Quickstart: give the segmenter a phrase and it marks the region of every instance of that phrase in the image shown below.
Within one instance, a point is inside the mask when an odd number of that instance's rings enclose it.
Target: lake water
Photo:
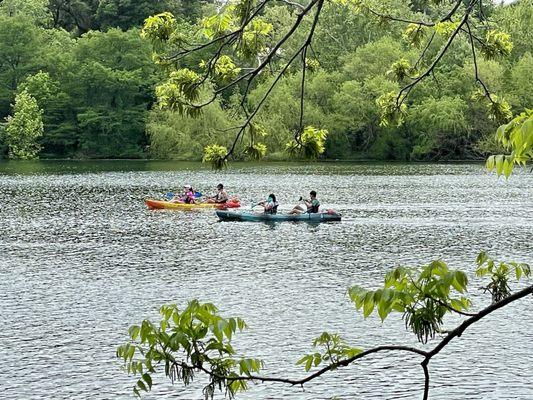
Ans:
[[[421,265],[439,257],[472,276],[471,292],[476,310],[489,304],[490,299],[478,289],[482,282],[473,277],[475,256],[483,249],[495,258],[533,263],[533,174],[519,171],[507,181],[486,173],[481,164],[426,165],[420,164],[234,164],[224,172],[213,172],[201,164],[160,162],[0,162],[0,358],[1,362],[0,399],[130,399],[135,378],[126,376],[115,356],[116,347],[127,339],[127,327],[148,317],[157,318],[159,305],[166,303],[184,305],[189,298],[216,303],[225,316],[242,316],[251,327],[234,341],[239,353],[266,360],[266,375],[301,377],[306,373],[294,362],[311,349],[311,341],[323,331],[338,332],[352,345],[366,348],[388,344],[407,344],[429,349],[435,342],[422,346],[406,331],[400,316],[393,316],[383,325],[375,318],[363,319],[346,297],[346,289],[354,283],[372,288],[380,284],[386,271],[398,265]],[[450,344],[431,364],[431,399],[533,399],[533,299],[526,298],[484,319]],[[279,385],[258,384],[236,399],[421,399],[423,376],[416,357],[381,353],[307,384],[304,389]],[[203,192],[210,192],[221,181],[247,205],[275,192],[283,210],[289,210],[299,197],[315,189],[324,207],[342,212],[343,222],[324,224],[218,222],[213,211],[181,212],[147,210],[143,201],[190,183]],[[201,379],[190,387],[173,386],[161,375],[147,399],[201,399]],[[459,319],[447,319],[447,326],[453,327]]]

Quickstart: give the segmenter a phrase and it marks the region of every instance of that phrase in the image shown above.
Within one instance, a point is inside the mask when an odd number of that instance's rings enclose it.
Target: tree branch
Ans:
[[[471,46],[475,77],[476,82],[482,86],[485,95],[488,99],[488,100],[494,104],[495,103],[491,96],[491,95],[488,89],[484,83],[479,76],[478,69],[476,53],[473,41],[473,37],[470,26],[467,21],[466,25],[469,39],[469,41]]]
[[[246,88],[241,103],[244,104],[247,98],[252,82],[256,77],[264,68],[270,61],[284,43],[290,38],[300,25],[303,19],[318,2],[322,3],[324,0],[313,0],[301,12],[297,14],[296,20],[289,31],[281,38],[271,50],[263,61],[259,65],[259,66],[248,74],[247,75],[249,76]]]
[[[430,75],[433,70],[437,65],[440,61],[451,45],[464,24],[468,21],[468,19],[476,0],[471,0],[471,1],[461,21],[455,30],[453,31],[445,45],[442,48],[436,57],[433,62],[423,74],[419,76],[412,82],[402,88],[399,92],[396,101],[397,107],[399,108],[409,94],[413,87],[425,78]]]
[[[533,284],[513,294],[508,297],[490,305],[472,317],[466,320],[456,328],[449,333],[436,347],[427,354],[428,359],[430,359],[437,354],[453,339],[461,336],[464,331],[471,325],[497,310],[513,302],[520,299],[533,294]]]
[[[430,351],[424,351],[413,347],[403,346],[379,346],[362,352],[352,357],[331,364],[304,378],[298,379],[270,377],[254,375],[238,376],[232,377],[219,375],[209,370],[202,365],[190,366],[184,363],[180,363],[181,367],[200,370],[207,374],[220,380],[235,381],[257,381],[264,382],[283,383],[295,386],[302,386],[306,383],[319,377],[327,372],[337,369],[341,367],[345,367],[356,361],[376,353],[386,351],[399,351],[412,353],[424,357],[421,365],[424,371],[425,380],[424,387],[424,400],[429,399],[429,384],[430,378],[428,365],[432,358],[436,355],[453,339],[461,336],[468,327],[495,311],[529,295],[533,295],[533,284],[502,300],[487,307],[463,322],[463,323],[453,330]]]
[[[424,383],[424,385],[423,400],[428,400],[429,396],[429,386],[430,378],[428,366],[429,360],[430,359],[426,358],[422,361],[421,365],[423,369],[425,378]]]
[[[204,44],[195,47],[191,49],[186,49],[175,54],[171,56],[163,58],[166,60],[171,60],[178,61],[182,58],[190,54],[208,47],[220,41],[223,41],[227,39],[231,40],[233,38],[244,31],[244,30],[257,16],[265,6],[270,0],[264,0],[258,5],[256,9],[242,24],[239,28],[234,31],[228,33],[214,39]]]
[[[302,4],[294,2],[287,0],[276,0],[287,5],[291,7],[297,8],[303,11],[305,7]]]
[[[376,11],[369,7],[365,8],[372,14],[377,17],[403,23],[414,24],[424,26],[431,27],[435,25],[435,23],[431,22],[419,21],[411,20],[393,16],[384,14],[382,14]]]
[[[444,22],[450,20],[457,11],[460,6],[463,2],[463,0],[457,0],[457,1],[454,6],[449,12],[446,16],[441,19],[440,22]]]
[[[240,381],[244,380],[251,381],[284,383],[294,386],[301,386],[310,381],[319,377],[329,371],[337,369],[340,367],[345,367],[357,360],[361,359],[372,354],[385,351],[402,351],[420,355],[427,358],[427,352],[412,347],[404,346],[379,346],[360,353],[350,358],[331,364],[304,378],[300,379],[281,378],[271,377],[252,375],[231,377],[218,375],[207,369],[204,366],[192,367],[185,364],[188,368],[196,368],[215,378],[231,381]]]
[[[246,120],[239,130],[233,142],[231,147],[225,157],[226,160],[233,154],[239,139],[242,135],[272,91],[283,75],[298,56],[304,52],[310,44],[316,27],[318,23],[324,0],[313,0],[305,9],[302,13],[298,14],[297,20],[292,27],[270,52],[266,59],[255,69],[249,73],[248,83],[240,103],[243,108],[244,106],[250,89],[251,83],[263,68],[267,65],[269,61],[281,46],[294,32],[300,24],[304,16],[317,4],[317,8],[313,22],[308,36],[306,41],[284,66],[261,99],[259,103],[252,112],[248,115]]]
[[[434,39],[436,35],[436,34],[435,30],[432,35],[428,41],[420,56],[417,61],[413,67],[413,68],[417,68],[417,67],[422,60],[430,46]]]

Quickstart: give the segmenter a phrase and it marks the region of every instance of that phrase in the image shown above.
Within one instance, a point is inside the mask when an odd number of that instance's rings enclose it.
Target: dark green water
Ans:
[[[485,173],[481,164],[233,164],[227,171],[215,172],[198,163],[127,161],[0,162],[0,323],[0,351],[3,363],[0,397],[8,399],[130,398],[134,380],[123,373],[114,357],[115,348],[125,340],[127,325],[156,315],[160,304],[197,298],[218,304],[225,314],[243,316],[251,328],[234,342],[239,352],[266,360],[267,374],[295,377],[304,375],[301,368],[294,365],[299,356],[311,351],[311,340],[325,330],[341,333],[353,346],[368,347],[385,344],[417,344],[397,316],[383,325],[375,318],[364,319],[356,314],[344,291],[353,283],[375,288],[387,270],[398,265],[418,265],[439,257],[473,275],[475,255],[483,249],[496,258],[533,263],[533,175],[518,171],[508,182]],[[431,399],[533,399],[531,344],[533,340],[533,317],[530,298],[482,320],[432,363]],[[142,201],[190,183],[205,193],[221,181],[247,205],[273,192],[278,196],[282,210],[289,210],[299,196],[315,188],[323,205],[343,213],[343,222],[319,225],[297,224],[219,223],[212,211],[184,212],[148,211]],[[327,376],[302,389],[260,384],[237,398],[250,399],[361,399],[420,398],[424,378],[415,358],[381,355]],[[159,378],[149,398],[201,398],[201,384],[184,389]],[[472,293],[477,308],[491,301],[477,289],[482,282],[473,278]],[[447,320],[451,328],[458,320]]]

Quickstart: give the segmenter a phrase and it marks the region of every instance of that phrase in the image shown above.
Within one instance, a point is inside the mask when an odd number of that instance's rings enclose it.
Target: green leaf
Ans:
[[[486,168],[490,171],[492,171],[494,169],[495,165],[495,156],[493,155],[487,158],[486,164]]]
[[[316,367],[321,363],[322,359],[321,355],[317,353],[317,354],[314,355],[314,366]]]
[[[148,390],[146,386],[142,380],[140,378],[137,382],[137,387],[139,387],[139,389],[144,390],[142,391],[148,392]]]
[[[151,391],[152,383],[152,379],[150,375],[151,374],[146,373],[142,375],[142,379],[145,381],[148,386],[148,387]]]
[[[485,263],[488,258],[487,254],[483,251],[482,252],[481,251],[477,257],[476,262],[477,263],[479,267],[480,266]]]
[[[306,361],[305,368],[306,372],[310,370],[312,365],[313,359],[312,355],[311,357],[310,355]]]
[[[299,365],[307,362],[307,359],[313,356],[308,355],[304,355],[303,357],[299,359],[296,363],[296,365]]]
[[[125,359],[129,359],[131,361],[134,356],[136,349],[136,347],[134,346],[129,346],[129,347],[125,355]]]
[[[373,294],[372,292],[368,292],[365,297],[364,300],[363,314],[366,319],[372,312],[374,308]]]
[[[136,340],[140,332],[140,327],[136,325],[132,325],[129,329],[128,331],[130,336],[132,340]]]
[[[468,280],[467,276],[464,272],[460,271],[455,271],[454,276],[453,285],[456,290],[461,293],[465,292],[467,288]]]
[[[381,319],[382,323],[384,321],[388,314],[389,308],[387,303],[382,301],[379,303],[378,304],[378,314]]]
[[[459,300],[455,299],[451,299],[450,302],[451,302],[451,306],[454,310],[459,311],[461,311],[463,308],[463,303]]]
[[[246,328],[246,324],[244,320],[238,317],[237,320],[238,329],[241,331],[245,329]]]

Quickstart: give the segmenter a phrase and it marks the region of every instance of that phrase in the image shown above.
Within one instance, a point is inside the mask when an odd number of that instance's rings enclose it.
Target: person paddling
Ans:
[[[219,183],[217,186],[217,193],[213,196],[208,197],[207,202],[210,203],[218,203],[223,204],[227,202],[228,201],[228,197],[227,193],[224,189],[223,183]]]
[[[263,201],[257,204],[263,206],[265,215],[266,214],[276,214],[277,212],[278,205],[279,205],[276,200],[276,196],[274,194],[270,194],[267,199],[266,201]]]
[[[188,204],[194,204],[195,202],[195,193],[191,185],[184,185],[184,193],[181,195],[175,195],[171,202],[182,202]]]
[[[320,202],[316,197],[317,194],[316,191],[312,190],[310,193],[310,199],[308,200],[303,200],[300,196],[300,201],[304,201],[305,205],[306,205],[306,209],[300,205],[296,205],[289,213],[290,214],[314,213],[319,213]]]
[[[184,186],[185,192],[183,197],[183,201],[187,204],[194,204],[195,202],[195,192],[192,187],[191,185],[186,185]]]

